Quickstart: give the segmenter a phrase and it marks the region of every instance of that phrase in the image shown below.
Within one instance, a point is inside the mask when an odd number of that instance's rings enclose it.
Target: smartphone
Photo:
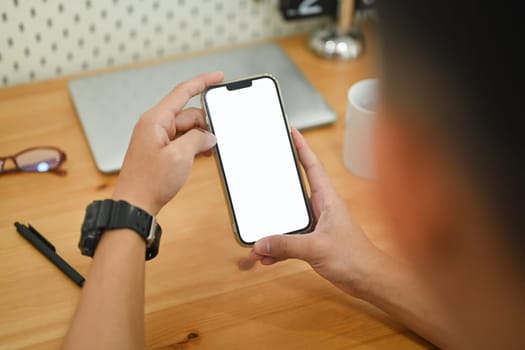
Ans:
[[[261,75],[224,83],[207,88],[202,95],[202,102],[205,109],[208,126],[217,139],[215,154],[231,216],[233,229],[239,242],[244,245],[251,245],[266,235],[304,233],[310,230],[313,222],[307,194],[301,174],[288,122],[284,110],[278,83],[271,75]]]

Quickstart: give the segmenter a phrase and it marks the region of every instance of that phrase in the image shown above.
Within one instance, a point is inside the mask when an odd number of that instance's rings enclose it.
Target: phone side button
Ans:
[[[232,226],[233,232],[237,234],[238,233],[237,230],[235,223],[232,223]]]

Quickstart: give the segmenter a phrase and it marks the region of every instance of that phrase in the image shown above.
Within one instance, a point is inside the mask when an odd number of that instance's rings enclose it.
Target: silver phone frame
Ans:
[[[210,119],[210,115],[206,99],[207,92],[213,89],[248,80],[253,80],[265,78],[271,79],[275,85],[287,131],[289,141],[294,159],[294,163],[301,187],[304,199],[305,205],[307,209],[309,221],[305,228],[295,231],[281,234],[299,234],[311,232],[314,222],[311,206],[303,175],[300,168],[300,163],[291,133],[291,128],[284,106],[279,83],[277,79],[272,75],[268,73],[250,76],[238,79],[222,82],[218,84],[207,87],[201,94],[201,104],[205,112],[206,122],[210,131],[213,133],[213,125]],[[227,181],[217,145],[213,148],[214,156],[217,168],[220,175],[223,190],[223,194],[225,198],[230,216],[230,220],[235,238],[240,245],[250,247],[256,242],[244,242],[239,231],[231,198],[228,188]]]

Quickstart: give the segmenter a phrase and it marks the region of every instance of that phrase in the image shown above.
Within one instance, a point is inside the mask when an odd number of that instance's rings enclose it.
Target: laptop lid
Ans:
[[[98,169],[102,172],[107,173],[118,171],[121,167],[133,128],[140,115],[153,106],[179,83],[204,72],[213,71],[224,71],[226,80],[232,80],[257,74],[268,73],[276,77],[280,85],[286,112],[291,125],[299,129],[307,128],[335,122],[337,116],[320,95],[291,61],[277,44],[265,44],[194,57],[148,66],[113,72],[96,76],[70,80],[69,89],[81,123]],[[200,107],[200,97],[195,97],[186,106]]]

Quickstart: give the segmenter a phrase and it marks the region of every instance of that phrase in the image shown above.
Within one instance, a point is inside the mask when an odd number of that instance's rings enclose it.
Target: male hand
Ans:
[[[223,80],[223,73],[216,72],[201,75],[180,84],[158,104],[142,115],[135,127],[116,186],[113,198],[117,200],[122,199],[145,210],[152,215],[156,215],[160,210],[180,189],[189,175],[196,155],[202,153],[207,155],[212,154],[208,151],[216,144],[215,136],[204,130],[206,126],[203,109],[191,108],[183,109],[190,98],[201,93],[208,86],[219,83]]]
[[[367,238],[360,227],[354,220],[346,204],[336,193],[322,165],[299,132],[293,128],[292,134],[299,158],[306,172],[311,190],[311,203],[313,208],[316,224],[314,231],[308,234],[288,235],[278,235],[263,238],[256,242],[250,254],[251,260],[259,260],[264,265],[270,265],[289,258],[294,258],[303,260],[310,264],[315,271],[338,287],[351,294],[357,296],[366,291],[367,268],[375,263],[384,256]]]

